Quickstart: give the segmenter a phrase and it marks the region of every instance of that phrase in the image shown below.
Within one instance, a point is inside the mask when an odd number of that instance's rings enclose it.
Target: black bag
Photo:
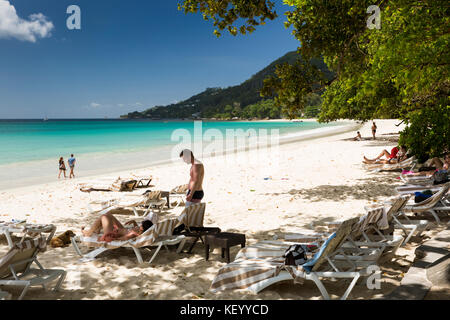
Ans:
[[[308,249],[307,246],[303,245],[292,245],[284,252],[286,253],[282,256],[285,258],[285,265],[291,265],[296,266],[301,265],[307,262],[307,253]]]
[[[173,235],[179,235],[185,230],[185,226],[186,225],[182,224],[181,225],[175,228],[173,232]]]
[[[427,199],[433,195],[431,190],[426,190],[422,192],[415,192],[415,197],[414,201],[415,203],[419,203],[426,200]]]

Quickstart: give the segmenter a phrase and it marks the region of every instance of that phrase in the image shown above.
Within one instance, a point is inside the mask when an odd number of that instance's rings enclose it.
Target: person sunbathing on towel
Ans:
[[[98,238],[98,241],[102,241],[109,242],[117,240],[118,241],[124,241],[135,238],[140,235],[152,226],[154,224],[148,220],[144,220],[140,226],[133,220],[130,221],[124,224],[127,225],[133,225],[133,228],[127,228],[122,225],[112,214],[106,213],[108,214],[104,214],[96,220],[89,230],[85,230],[84,226],[81,231],[85,237],[89,237],[95,234],[97,234],[103,231],[103,235]]]
[[[441,158],[436,157],[431,160],[431,166],[435,166],[436,170],[430,170],[407,174],[410,176],[432,176],[436,171],[440,171],[443,170],[448,171],[450,166],[450,153],[448,153],[444,155],[444,159],[443,163],[440,159]]]
[[[400,150],[398,147],[394,147],[391,151],[390,153],[386,150],[382,151],[379,156],[373,159],[369,159],[364,156],[364,158],[363,162],[367,164],[375,164],[373,163],[382,164],[391,164],[400,162],[406,159],[407,157],[407,151],[405,147],[404,146],[400,146]],[[384,157],[382,156],[386,157],[386,160],[380,158]]]

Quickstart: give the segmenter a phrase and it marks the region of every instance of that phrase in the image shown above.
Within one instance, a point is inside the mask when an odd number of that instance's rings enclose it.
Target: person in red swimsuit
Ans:
[[[379,155],[379,156],[373,159],[369,159],[364,156],[364,158],[363,162],[367,164],[380,163],[384,164],[393,163],[397,163],[406,159],[406,155],[407,151],[405,147],[404,146],[400,146],[400,150],[399,147],[395,147],[391,150],[390,154],[387,150],[383,150]],[[386,157],[387,160],[381,160],[382,156]]]
[[[95,234],[97,234],[103,231],[103,235],[98,238],[98,241],[102,241],[109,242],[116,240],[121,241],[125,241],[136,237],[140,235],[152,226],[154,224],[148,220],[144,220],[140,226],[133,220],[129,221],[124,225],[133,225],[133,228],[127,228],[122,225],[111,213],[104,214],[96,220],[89,230],[85,230],[84,226],[81,231],[85,237],[89,237]]]

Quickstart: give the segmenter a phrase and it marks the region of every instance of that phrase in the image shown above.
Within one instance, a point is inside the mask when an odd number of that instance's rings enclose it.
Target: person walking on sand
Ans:
[[[371,127],[372,131],[373,138],[374,140],[376,139],[376,135],[377,127],[374,121],[373,120],[372,129]]]
[[[71,154],[71,156],[68,160],[69,168],[70,166],[70,171],[69,178],[75,178],[74,172],[75,162],[76,164],[76,159],[75,159],[73,154]]]
[[[200,161],[195,158],[191,150],[185,149],[180,153],[180,158],[182,158],[185,163],[191,165],[190,172],[190,178],[188,186],[188,191],[186,197],[186,208],[195,203],[200,203],[204,196],[202,185],[204,176],[204,166]]]
[[[64,173],[64,178],[68,178],[66,176],[66,169],[63,157],[60,157],[59,162],[59,173],[58,178],[59,180],[62,172]]]

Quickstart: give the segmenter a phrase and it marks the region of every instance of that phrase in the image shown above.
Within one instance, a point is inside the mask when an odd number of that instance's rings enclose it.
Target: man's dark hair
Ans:
[[[71,158],[72,157],[75,155],[71,154]]]
[[[153,226],[153,223],[149,220],[144,220],[142,223],[143,230],[144,232]]]

